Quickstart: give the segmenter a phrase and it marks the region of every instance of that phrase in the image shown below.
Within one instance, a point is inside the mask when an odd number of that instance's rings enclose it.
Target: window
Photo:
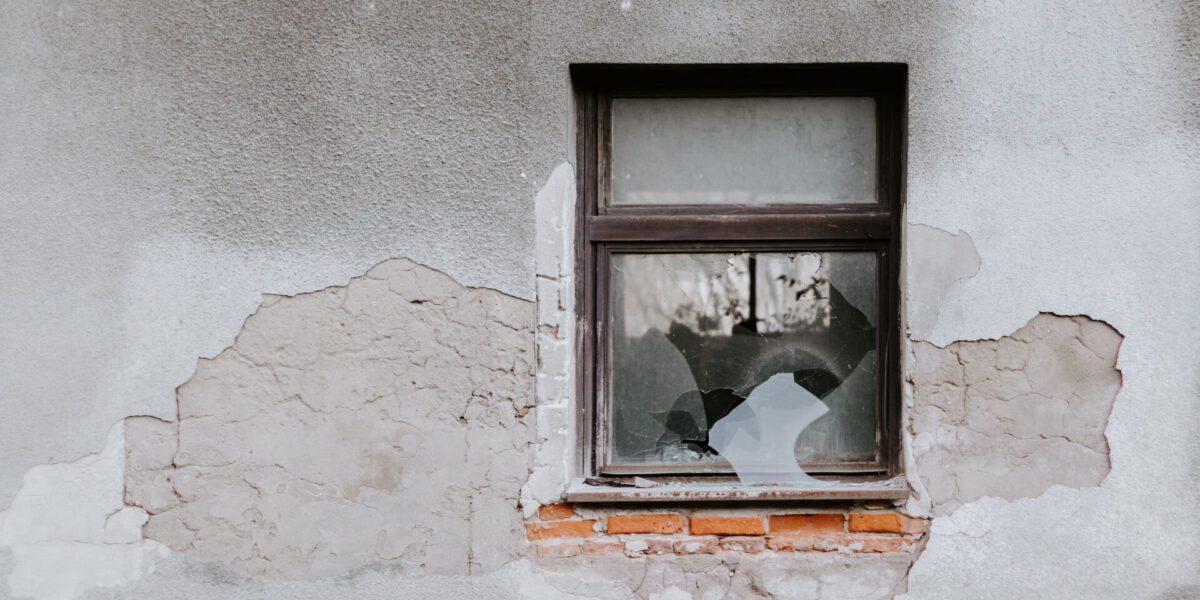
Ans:
[[[869,65],[574,66],[571,71],[578,98],[579,217],[577,227],[580,327],[580,470],[615,485],[638,476],[660,481],[809,485],[826,481],[881,481],[899,473],[899,361],[898,292],[901,197],[901,141],[905,66]]]

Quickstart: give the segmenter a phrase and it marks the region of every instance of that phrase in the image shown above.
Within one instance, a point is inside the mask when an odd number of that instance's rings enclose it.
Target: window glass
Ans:
[[[611,257],[611,401],[613,425],[613,461],[618,464],[725,464],[741,452],[762,461],[762,468],[796,469],[797,461],[804,464],[875,460],[877,264],[874,251],[831,252],[675,253],[618,253]],[[776,435],[788,447],[771,453],[763,439]],[[724,440],[713,436],[723,427]]]
[[[845,97],[753,97],[749,98],[616,98],[611,104],[611,201],[613,205],[678,204],[718,204],[871,203],[876,201],[876,140],[875,101],[871,98]]]

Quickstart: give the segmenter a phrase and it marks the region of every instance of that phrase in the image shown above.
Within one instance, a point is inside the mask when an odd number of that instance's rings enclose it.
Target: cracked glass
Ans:
[[[736,472],[744,483],[798,483],[810,479],[800,467],[876,460],[876,375],[877,255],[870,251],[789,252],[621,253],[611,255],[611,358],[612,462],[627,465],[703,465]]]
[[[732,204],[753,205],[807,203],[811,204],[870,203],[876,202],[876,106],[872,97],[759,97],[755,98],[616,98],[611,104],[611,162],[612,205]]]

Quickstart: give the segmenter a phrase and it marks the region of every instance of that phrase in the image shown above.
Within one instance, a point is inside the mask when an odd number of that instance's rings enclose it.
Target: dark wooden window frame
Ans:
[[[727,467],[623,468],[605,465],[611,421],[603,401],[609,381],[608,345],[608,261],[613,253],[695,252],[728,250],[769,251],[875,251],[877,258],[878,281],[877,352],[878,358],[876,460],[869,463],[805,466],[814,476],[835,475],[839,481],[876,481],[902,474],[900,439],[900,244],[903,203],[903,140],[907,70],[904,64],[876,64],[572,65],[570,71],[576,99],[578,205],[576,214],[577,400],[577,471],[586,477],[605,476],[607,481],[618,484],[634,475],[666,475],[655,480],[696,481],[736,481]],[[875,100],[877,131],[877,202],[848,204],[705,205],[612,206],[608,200],[610,100],[617,97],[706,97],[817,96],[871,97]]]

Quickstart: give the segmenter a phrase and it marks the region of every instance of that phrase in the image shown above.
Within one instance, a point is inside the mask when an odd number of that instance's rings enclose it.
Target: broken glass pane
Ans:
[[[612,374],[613,460],[618,464],[654,464],[735,463],[735,456],[765,452],[765,446],[745,446],[748,439],[776,446],[789,438],[791,462],[777,465],[779,453],[771,454],[772,465],[754,467],[763,477],[788,478],[798,469],[796,464],[875,460],[875,399],[876,255],[860,252],[617,254],[612,256]]]
[[[874,99],[858,97],[761,97],[749,98],[614,98],[611,108],[612,204],[617,205],[652,204],[699,204],[870,203],[876,201],[876,131]]]
[[[709,430],[709,442],[712,448],[731,464],[743,484],[781,483],[795,485],[809,483],[814,480],[800,468],[795,455],[795,447],[798,436],[815,421],[829,412],[829,408],[811,392],[798,384],[791,373],[778,373],[753,389],[746,400],[740,403],[726,416],[715,422]]]

